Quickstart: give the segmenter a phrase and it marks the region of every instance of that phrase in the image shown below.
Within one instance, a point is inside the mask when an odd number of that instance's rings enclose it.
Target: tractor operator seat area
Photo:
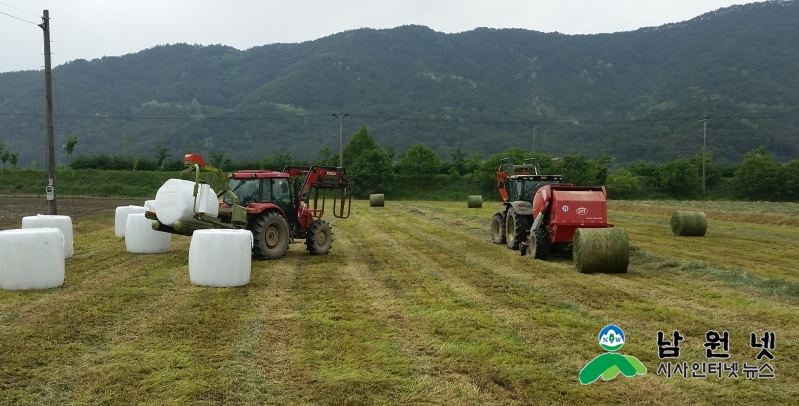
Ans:
[[[520,200],[529,201],[533,201],[535,195],[538,190],[542,187],[549,184],[554,183],[559,183],[559,182],[535,180],[529,179],[517,183],[517,192]]]
[[[291,204],[291,193],[289,187],[289,183],[287,179],[273,179],[273,193],[274,201],[281,201],[287,204]]]
[[[230,178],[228,185],[229,189],[239,198],[239,204],[245,206],[252,203],[271,202],[276,203],[281,202],[287,205],[291,205],[292,198],[288,180],[283,178],[261,179],[236,179]],[[233,205],[233,198],[227,193],[223,200],[227,205]]]
[[[246,205],[251,203],[260,202],[260,179],[235,179],[231,178],[228,185],[229,189],[238,197],[241,205]],[[226,195],[223,200],[227,205],[233,205],[232,196]]]

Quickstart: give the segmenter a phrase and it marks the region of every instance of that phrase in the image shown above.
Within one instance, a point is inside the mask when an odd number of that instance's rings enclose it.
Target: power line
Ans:
[[[696,120],[696,116],[681,116],[668,118],[600,120],[579,120],[563,119],[557,120],[547,119],[525,120],[496,120],[474,119],[447,119],[416,117],[388,116],[352,113],[348,116],[370,119],[411,121],[422,122],[429,122],[433,121],[469,124],[500,124],[523,125],[562,124],[603,124],[614,123],[639,124],[674,121],[691,121]],[[84,119],[107,119],[137,121],[211,121],[262,120],[266,119],[322,117],[329,116],[329,114],[305,114],[301,115],[276,115],[254,116],[214,117],[143,117],[121,116],[87,115],[54,115],[55,118]],[[791,116],[731,116],[714,116],[715,120],[797,120],[799,117]],[[41,117],[41,114],[33,113],[8,113],[0,112],[0,116]]]
[[[328,116],[328,114],[309,114],[307,115],[283,115],[261,116],[216,117],[136,117],[114,116],[80,115],[54,115],[55,118],[90,119],[112,119],[121,120],[144,121],[205,121],[203,120],[220,121],[249,120],[256,120],[280,118],[294,118],[317,117]],[[41,117],[41,114],[27,113],[0,113],[0,115],[9,116],[36,117]]]
[[[22,12],[33,16],[39,18],[42,16],[38,15],[37,15],[18,8],[10,5],[1,1],[0,0],[0,4],[2,4],[14,9]]]
[[[2,14],[18,20],[39,26],[35,23],[27,20],[21,19],[23,18],[16,17],[12,15],[2,12],[0,12],[0,14]]]

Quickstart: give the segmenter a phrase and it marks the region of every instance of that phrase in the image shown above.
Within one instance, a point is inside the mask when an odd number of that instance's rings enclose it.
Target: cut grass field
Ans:
[[[125,252],[124,242],[114,237],[112,212],[75,218],[75,257],[68,259],[64,287],[47,291],[0,292],[0,404],[514,404],[794,404],[799,389],[799,231],[789,210],[760,223],[723,205],[713,208],[706,238],[673,237],[667,224],[675,204],[612,202],[610,220],[628,231],[633,250],[628,274],[588,275],[577,273],[568,258],[537,261],[491,243],[487,224],[499,204],[485,203],[482,209],[466,209],[466,203],[386,202],[385,208],[369,208],[368,202],[357,201],[350,220],[332,220],[335,241],[329,256],[311,257],[296,243],[282,261],[253,261],[252,279],[247,287],[218,289],[191,286],[187,270],[189,238],[173,236],[172,253],[140,256]],[[749,344],[749,333],[776,332],[775,379],[688,379],[658,376],[657,332],[679,330],[684,337],[680,361],[705,362],[705,332],[729,330],[731,361],[762,364]],[[577,377],[583,366],[604,352],[596,341],[599,330],[611,323],[623,328],[627,340],[620,353],[637,357],[648,369],[647,375],[581,385]]]

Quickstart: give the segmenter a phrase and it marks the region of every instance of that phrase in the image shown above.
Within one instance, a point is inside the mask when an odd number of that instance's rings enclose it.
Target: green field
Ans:
[[[46,291],[0,292],[0,404],[8,404],[456,404],[782,404],[795,404],[799,391],[799,218],[795,205],[777,205],[759,218],[756,206],[716,203],[707,208],[710,226],[705,238],[677,238],[668,231],[669,214],[676,208],[692,208],[703,203],[610,202],[610,221],[627,229],[632,246],[630,271],[621,275],[588,275],[577,273],[568,258],[537,261],[491,243],[487,224],[499,204],[484,204],[483,209],[467,209],[465,203],[387,202],[385,208],[369,208],[367,202],[357,201],[348,220],[333,220],[335,239],[330,255],[312,258],[296,243],[284,260],[253,262],[251,284],[242,288],[203,288],[190,285],[188,271],[189,237],[173,236],[172,253],[156,255],[127,254],[123,241],[114,237],[112,213],[104,212],[75,219],[75,256],[68,260],[64,287]],[[657,331],[669,334],[676,329],[685,337],[679,361],[705,362],[705,333],[709,330],[730,332],[730,361],[761,365],[749,343],[749,333],[776,332],[774,379],[722,378],[688,379],[658,375]],[[627,340],[620,353],[636,357],[649,369],[646,375],[581,385],[577,375],[588,362],[604,352],[596,340],[600,329],[611,323],[623,328]]]

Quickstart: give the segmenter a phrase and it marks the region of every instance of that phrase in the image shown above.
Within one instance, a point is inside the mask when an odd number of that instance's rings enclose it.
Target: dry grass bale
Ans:
[[[592,273],[596,272],[607,273],[626,273],[629,263],[629,244],[626,229],[615,227],[609,228],[578,228],[574,234],[573,245],[573,257],[575,268],[582,273]]]
[[[707,229],[707,218],[704,212],[684,211],[678,211],[673,212],[670,222],[671,231],[676,236],[705,236]]]
[[[384,207],[384,194],[370,194],[370,207]]]
[[[481,208],[482,206],[482,196],[480,195],[476,195],[474,196],[468,196],[467,201],[467,207],[470,208]]]

